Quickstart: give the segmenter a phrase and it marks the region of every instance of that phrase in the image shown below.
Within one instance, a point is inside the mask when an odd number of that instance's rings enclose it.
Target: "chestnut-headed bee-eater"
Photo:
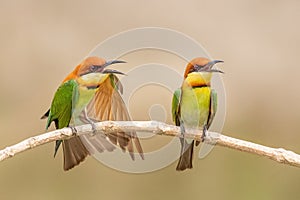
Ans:
[[[211,124],[215,115],[217,107],[217,94],[211,87],[211,81],[212,73],[215,72],[223,73],[222,71],[212,68],[215,64],[224,61],[215,60],[211,61],[206,58],[199,57],[194,59],[187,64],[184,75],[184,80],[181,87],[174,92],[172,103],[172,112],[173,120],[177,126],[180,126],[183,138],[180,138],[181,146],[181,154],[176,169],[178,171],[182,171],[186,169],[191,169],[192,167],[194,140],[184,138],[184,134],[186,128],[193,129],[203,129],[204,134]],[[196,145],[200,144],[196,141]]]
[[[53,121],[57,130],[66,127],[71,127],[85,123],[91,123],[95,132],[94,122],[108,120],[129,121],[130,119],[126,106],[120,94],[122,91],[122,86],[118,78],[115,74],[124,74],[114,69],[106,69],[110,65],[120,63],[124,63],[124,61],[112,60],[114,61],[105,61],[104,59],[96,57],[89,57],[85,59],[65,78],[55,94],[50,109],[41,118],[48,118],[46,125],[47,130]],[[103,152],[104,150],[111,151],[115,150],[115,145],[119,145],[123,151],[128,150],[132,159],[134,159],[134,144],[143,160],[143,150],[135,132],[120,132],[109,134],[107,139],[105,135],[101,134],[76,136],[69,139],[56,141],[54,157],[61,143],[62,144],[64,157],[64,170],[69,170],[84,160],[87,156],[97,152]]]

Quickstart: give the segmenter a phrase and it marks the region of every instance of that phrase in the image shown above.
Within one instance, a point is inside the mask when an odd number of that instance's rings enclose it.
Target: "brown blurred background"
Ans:
[[[62,79],[100,42],[112,35],[133,28],[148,26],[157,26],[169,28],[185,33],[203,45],[213,58],[222,59],[226,63],[220,67],[227,73],[223,76],[227,98],[227,114],[223,132],[228,135],[275,147],[283,147],[300,153],[299,121],[300,117],[300,78],[299,56],[300,48],[300,1],[293,0],[287,1],[200,1],[196,0],[176,1],[82,1],[81,3],[73,1],[13,1],[0,1],[0,23],[1,27],[0,40],[0,88],[1,92],[0,105],[1,149],[31,136],[44,132],[45,122],[39,119],[50,104],[53,95]],[[300,199],[300,169],[279,164],[264,158],[216,146],[212,153],[203,160],[195,159],[193,170],[180,173],[175,171],[175,164],[156,172],[138,175],[123,173],[107,168],[91,157],[84,163],[67,173],[62,170],[62,156],[52,159],[54,144],[47,144],[19,155],[0,164],[0,199],[162,199],[284,199]],[[169,115],[167,123],[172,123]],[[183,72],[184,67],[176,69]]]

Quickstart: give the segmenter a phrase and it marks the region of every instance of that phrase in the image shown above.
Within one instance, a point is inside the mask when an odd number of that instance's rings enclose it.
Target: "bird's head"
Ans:
[[[223,73],[223,71],[216,69],[213,68],[213,67],[216,63],[220,63],[224,61],[218,60],[212,60],[212,61],[206,58],[200,57],[197,58],[195,58],[189,62],[185,70],[184,77],[186,79],[190,79],[190,81],[198,81],[206,83],[209,83],[213,72],[222,73]]]
[[[210,73],[214,72],[223,73],[223,71],[217,69],[213,69],[213,67],[216,63],[220,63],[224,61],[219,60],[215,60],[211,61],[209,59],[201,57],[197,57],[199,58],[194,58],[193,60],[189,62],[186,68],[184,76],[185,78],[189,75],[188,74],[195,72],[206,73]]]
[[[102,83],[109,75],[110,74],[120,74],[124,75],[125,74],[121,72],[113,69],[107,69],[107,67],[113,64],[121,63],[125,63],[125,61],[115,60],[109,61],[105,61],[104,59],[97,57],[89,57],[85,59],[75,68],[75,69],[64,81],[64,82],[71,79],[76,79],[80,84],[87,85],[98,85]]]

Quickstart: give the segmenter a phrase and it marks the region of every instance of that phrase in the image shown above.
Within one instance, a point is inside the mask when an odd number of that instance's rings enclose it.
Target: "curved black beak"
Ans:
[[[117,70],[111,69],[106,69],[101,73],[106,74],[112,73],[113,75],[113,73],[116,74],[126,75],[126,74]]]
[[[208,62],[206,65],[199,69],[201,70],[199,71],[212,72],[224,73],[223,71],[216,69],[212,69],[215,64],[219,63],[223,63],[225,61],[218,60],[215,60]]]
[[[110,65],[120,63],[127,63],[125,61],[117,60],[111,60],[113,61],[108,61],[103,65],[101,66],[104,68]]]
[[[122,63],[126,63],[125,61],[117,60],[113,60],[111,61],[107,61],[103,66],[102,64],[102,69],[103,69],[110,65],[115,64]],[[104,69],[106,70],[102,71],[102,73],[107,73],[105,74],[111,73],[125,75],[124,73],[113,69]]]

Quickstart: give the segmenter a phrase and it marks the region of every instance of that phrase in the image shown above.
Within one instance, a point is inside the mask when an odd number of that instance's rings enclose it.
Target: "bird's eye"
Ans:
[[[91,65],[90,67],[90,71],[96,71],[97,70],[97,66]]]
[[[198,67],[199,69],[198,65],[194,65],[194,66],[190,68],[189,73],[191,73],[197,71]]]
[[[194,71],[201,71],[202,66],[198,65],[195,65]]]

